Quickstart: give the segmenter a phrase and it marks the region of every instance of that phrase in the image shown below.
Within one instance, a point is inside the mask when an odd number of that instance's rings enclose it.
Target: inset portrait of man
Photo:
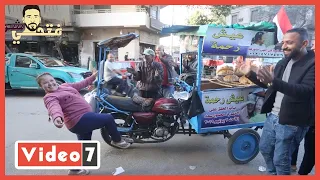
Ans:
[[[26,5],[23,9],[23,16],[22,20],[25,25],[25,29],[24,29],[23,33],[33,32],[37,32],[36,31],[40,25],[41,21],[41,16],[40,9],[38,5]]]

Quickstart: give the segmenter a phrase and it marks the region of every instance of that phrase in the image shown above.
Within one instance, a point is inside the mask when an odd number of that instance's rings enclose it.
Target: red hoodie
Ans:
[[[158,56],[156,56],[155,61],[161,63],[161,64],[163,68],[164,73],[163,71],[164,76],[163,74],[163,80],[162,85],[165,86],[169,86],[170,85],[168,81],[168,72],[165,64],[163,63],[162,62]]]

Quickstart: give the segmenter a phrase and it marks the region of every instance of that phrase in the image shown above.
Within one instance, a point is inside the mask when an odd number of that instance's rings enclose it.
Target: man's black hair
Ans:
[[[39,11],[39,15],[41,13],[40,9],[38,5],[26,5],[25,7],[24,5],[23,12],[23,18],[25,16],[25,12],[28,10],[33,9],[35,9]]]
[[[308,33],[306,29],[304,28],[294,28],[289,30],[285,33],[298,33],[300,37],[301,42],[308,40],[309,40],[308,37]]]

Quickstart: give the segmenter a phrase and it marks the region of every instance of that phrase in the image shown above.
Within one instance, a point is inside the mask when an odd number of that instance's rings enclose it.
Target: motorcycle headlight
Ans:
[[[80,74],[74,73],[72,72],[68,72],[69,75],[74,78],[78,79],[83,78]]]

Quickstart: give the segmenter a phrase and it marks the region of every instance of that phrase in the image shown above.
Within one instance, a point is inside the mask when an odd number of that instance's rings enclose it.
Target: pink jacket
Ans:
[[[69,129],[73,127],[78,123],[80,119],[85,113],[92,112],[92,108],[85,100],[79,92],[82,89],[92,84],[95,79],[95,76],[91,76],[78,83],[65,83],[59,86],[59,87],[55,92],[47,93],[44,97],[44,103],[48,111],[49,115],[53,120],[58,117],[60,117],[64,120],[65,126]]]

